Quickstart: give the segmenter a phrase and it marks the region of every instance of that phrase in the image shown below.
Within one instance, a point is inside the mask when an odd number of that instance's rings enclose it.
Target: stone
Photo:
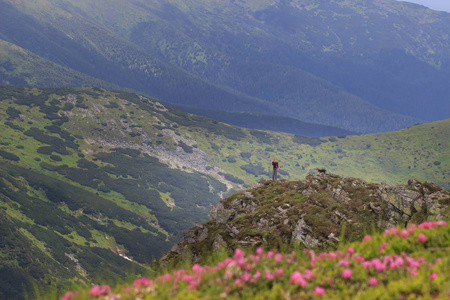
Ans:
[[[228,247],[227,246],[227,244],[223,238],[220,234],[217,234],[214,239],[212,246],[213,250],[216,251],[220,250],[220,249]]]
[[[208,235],[208,228],[203,225],[199,224],[190,229],[184,233],[183,238],[184,242],[187,244],[192,244],[197,243],[204,240]]]
[[[222,203],[218,203],[216,207],[216,223],[219,224],[226,224],[231,217],[233,212],[231,210],[225,209],[225,208]]]
[[[319,243],[319,241],[311,236],[312,230],[311,226],[307,225],[303,218],[301,218],[297,223],[295,228],[292,234],[291,240],[291,244],[295,244],[299,242],[309,248],[316,248]]]
[[[316,190],[310,186],[307,186],[309,187],[305,189],[300,193],[303,195],[308,197],[313,194],[318,192],[316,191],[318,190]]]
[[[227,224],[226,223],[226,228],[229,233],[229,235],[233,238],[239,237],[238,236],[240,232],[237,228],[237,227]]]
[[[252,193],[253,192],[248,191],[244,191],[246,192],[243,192],[244,197],[246,197],[248,199],[253,199],[254,197]]]

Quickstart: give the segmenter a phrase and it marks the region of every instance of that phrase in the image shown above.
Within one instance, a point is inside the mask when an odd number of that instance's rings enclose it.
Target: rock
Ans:
[[[197,243],[204,240],[208,235],[208,228],[203,225],[199,224],[184,233],[183,237],[183,241],[187,244],[192,244]]]
[[[234,226],[229,224],[226,224],[226,228],[229,233],[229,235],[233,238],[239,237],[238,236],[240,232],[237,228],[237,227]]]
[[[260,218],[256,223],[256,230],[260,232],[267,231],[270,227],[270,222],[267,220],[263,218]]]
[[[176,244],[174,245],[173,245],[170,251],[175,253],[179,254],[183,252],[184,248],[179,245],[181,244]]]
[[[227,244],[223,238],[220,234],[217,234],[213,242],[212,247],[214,251],[217,251],[223,248],[226,248],[227,246]]]
[[[217,208],[211,204],[210,205],[210,213],[209,220],[212,220],[217,219]]]
[[[332,197],[337,200],[345,202],[347,202],[351,201],[351,198],[350,198],[348,193],[344,190],[343,191],[342,185],[344,182],[343,180],[342,183],[332,190]]]
[[[291,240],[291,244],[295,244],[299,242],[309,248],[316,248],[319,243],[319,241],[311,236],[310,237],[310,233],[312,233],[312,229],[311,226],[307,225],[303,218],[301,218],[298,222],[292,234]]]
[[[387,193],[383,193],[382,196],[383,200],[387,201],[397,208],[397,209],[410,216],[412,215],[412,207],[414,207],[414,201],[418,200],[421,196],[417,191],[411,190],[404,187],[393,187],[388,190]]]
[[[327,242],[330,246],[337,247],[339,245],[340,239],[333,234],[335,233],[330,233],[328,236]]]
[[[381,212],[381,208],[380,207],[376,207],[372,202],[369,202],[369,206],[375,213],[379,214]]]
[[[218,224],[226,224],[232,215],[233,212],[231,210],[227,209],[224,208],[223,204],[219,202],[217,206],[216,207],[216,214],[215,212],[216,219],[215,217],[217,225]]]
[[[246,190],[243,194],[245,198],[246,197],[248,199],[253,199],[254,197],[252,193],[253,192],[247,191]]]
[[[318,192],[317,191],[317,189],[316,191],[313,187],[309,186],[301,192],[301,194],[308,197],[313,194]]]

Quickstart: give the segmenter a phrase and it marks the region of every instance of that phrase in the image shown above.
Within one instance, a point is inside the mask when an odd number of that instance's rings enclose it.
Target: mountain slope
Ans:
[[[210,207],[226,195],[269,176],[270,161],[276,156],[280,162],[280,177],[295,180],[315,171],[315,167],[325,167],[331,172],[347,176],[358,176],[366,180],[394,184],[414,178],[436,182],[448,188],[450,119],[416,126],[396,132],[372,135],[313,138],[289,134],[240,128],[173,109],[144,96],[116,91],[87,88],[32,89],[10,86],[0,86],[0,128],[1,132],[0,155],[0,221],[2,225],[0,249],[2,265],[12,275],[0,277],[3,286],[16,298],[23,296],[22,283],[32,293],[33,280],[39,287],[49,283],[63,288],[69,285],[98,283],[104,272],[112,275],[110,281],[122,281],[130,269],[139,274],[149,272],[147,264],[158,258],[183,237],[183,232],[200,222],[206,222]]]
[[[421,120],[436,120],[449,117],[446,113],[450,108],[447,99],[450,71],[446,35],[450,20],[446,14],[395,1],[352,1],[343,3],[310,1],[223,2],[193,1],[182,3],[175,1],[111,1],[107,3],[88,1],[42,1],[38,3],[2,0],[5,8],[2,12],[3,31],[2,38],[62,65],[113,83],[149,94],[165,101],[206,109],[268,113],[359,132],[374,132],[395,130],[417,123]]]
[[[90,77],[82,73],[65,68],[59,65],[44,59],[32,53],[10,43],[0,40],[0,46],[2,50],[0,54],[0,73],[2,77],[0,79],[0,84],[5,85],[35,86],[36,87],[69,87],[94,86],[111,89],[119,89],[120,87],[116,85]]]

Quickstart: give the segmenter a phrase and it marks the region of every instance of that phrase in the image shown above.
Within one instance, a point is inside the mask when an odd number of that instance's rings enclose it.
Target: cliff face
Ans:
[[[211,207],[210,221],[196,226],[185,232],[182,241],[175,245],[161,260],[161,264],[174,263],[185,259],[202,262],[211,252],[224,248],[231,251],[238,247],[252,247],[257,246],[284,249],[296,246],[323,249],[336,247],[342,238],[347,241],[360,240],[366,233],[383,230],[396,225],[406,225],[411,222],[417,223],[426,220],[444,219],[450,217],[450,193],[435,184],[410,180],[406,186],[391,186],[366,182],[360,179],[340,177],[332,174],[322,176],[310,176],[301,181],[282,181],[275,183],[271,181],[261,181],[247,190],[220,201],[215,207]]]

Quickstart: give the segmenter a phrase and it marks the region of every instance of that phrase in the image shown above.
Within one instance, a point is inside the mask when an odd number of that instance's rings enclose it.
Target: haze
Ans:
[[[450,0],[410,0],[404,2],[409,2],[418,4],[423,5],[434,10],[438,10],[443,11],[450,12]]]

